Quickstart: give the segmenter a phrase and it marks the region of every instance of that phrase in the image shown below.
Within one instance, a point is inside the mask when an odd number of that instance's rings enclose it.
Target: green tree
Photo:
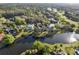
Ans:
[[[1,13],[0,15],[0,19],[2,17]]]
[[[44,46],[44,44],[39,41],[35,41],[33,45],[33,47],[39,50],[43,48]]]
[[[65,47],[65,50],[68,55],[73,55],[75,52],[75,50],[71,47]]]
[[[0,29],[0,33],[4,32],[4,30],[2,29]]]
[[[3,17],[1,18],[0,19],[0,23],[5,23],[6,21],[7,20]]]
[[[14,36],[10,34],[6,34],[3,41],[4,44],[12,44],[15,40]]]
[[[26,24],[25,19],[22,18],[18,16],[16,16],[15,19],[15,24],[19,25],[23,25]]]

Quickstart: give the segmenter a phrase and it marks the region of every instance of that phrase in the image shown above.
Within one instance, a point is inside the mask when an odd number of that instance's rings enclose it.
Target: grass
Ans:
[[[45,50],[42,51],[47,52],[48,50],[48,53],[58,51],[60,52],[60,50],[63,52],[67,53],[69,55],[74,55],[75,53],[75,49],[78,48],[79,48],[79,41],[77,42],[76,42],[69,44],[58,43],[54,44],[50,44],[44,43],[37,41],[35,42],[34,43],[34,48],[37,48],[38,46],[38,50],[43,49]],[[41,49],[41,47],[42,47],[42,48]],[[45,48],[46,48],[47,49],[45,49]]]
[[[25,32],[23,31],[21,32],[17,35],[15,37],[16,39],[22,37],[22,36],[26,36],[32,34],[32,32]]]
[[[38,37],[42,37],[47,35],[49,33],[46,31],[42,32],[38,32],[36,36]]]

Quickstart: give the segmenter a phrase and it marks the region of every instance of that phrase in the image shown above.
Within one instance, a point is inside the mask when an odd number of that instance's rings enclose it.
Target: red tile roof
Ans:
[[[0,40],[1,42],[4,37],[4,33],[0,33]]]

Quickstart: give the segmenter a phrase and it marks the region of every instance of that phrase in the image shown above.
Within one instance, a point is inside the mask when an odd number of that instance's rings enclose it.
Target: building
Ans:
[[[54,27],[56,25],[54,24],[49,24],[48,27],[50,29]]]
[[[51,8],[47,8],[48,11],[52,11],[52,9]]]
[[[4,37],[4,33],[0,33],[0,43]]]
[[[27,27],[28,30],[34,30],[34,24],[28,24]]]
[[[6,29],[5,27],[5,32],[8,33],[9,33],[15,36],[17,35],[16,31],[12,28],[7,27]]]
[[[56,23],[59,22],[52,17],[47,19],[50,21],[52,22],[50,23]]]

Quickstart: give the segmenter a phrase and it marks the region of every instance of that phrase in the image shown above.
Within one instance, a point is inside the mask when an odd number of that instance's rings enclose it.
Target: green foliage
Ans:
[[[22,8],[10,7],[12,8],[4,8],[0,9],[0,27],[1,25],[0,30],[1,33],[4,32],[5,28],[9,27],[14,29],[17,33],[18,35],[15,36],[15,38],[10,34],[5,34],[5,36],[3,42],[3,43],[7,44],[11,44],[12,43],[16,40],[15,39],[23,37],[27,35],[27,36],[31,34],[33,34],[34,36],[34,33],[36,38],[37,36],[39,40],[39,37],[42,37],[48,35],[49,33],[50,32],[51,32],[50,34],[52,34],[51,37],[53,34],[54,32],[59,33],[64,33],[65,31],[66,30],[62,29],[63,26],[61,25],[69,25],[73,28],[72,29],[78,28],[76,27],[79,27],[79,23],[71,20],[72,19],[68,19],[65,15],[63,10],[61,10],[53,9],[53,10],[49,12],[44,9],[40,8],[37,8],[33,7],[35,8],[27,7],[27,8],[19,6]],[[79,48],[79,43],[67,44],[55,43],[57,44],[49,44],[43,43],[39,41],[35,41],[33,45],[34,50],[30,49],[25,52],[28,54],[51,54],[51,52],[56,52],[56,51],[60,52],[63,51],[67,53],[68,54],[74,54],[74,50],[75,48]],[[37,26],[36,23],[42,23],[40,24],[46,26],[46,29],[48,25],[51,24],[51,21],[48,20],[47,16],[52,16],[60,22],[56,24],[55,22],[55,27],[50,30],[50,31],[47,29],[48,30],[38,30],[38,27],[41,27],[41,29],[43,28],[42,27],[42,26]],[[31,21],[33,21],[36,26],[35,25],[36,30],[30,32],[28,31],[26,26],[27,26],[26,22],[29,23]],[[5,16],[9,16],[11,19],[6,18]],[[17,25],[19,25],[19,28],[21,29],[18,29]],[[55,28],[56,31],[52,30]],[[36,53],[35,51],[34,49],[36,49]],[[3,16],[4,14],[4,18]],[[15,16],[16,15],[18,16]],[[13,17],[10,17],[11,16]],[[24,16],[26,17],[23,17]]]
[[[4,32],[4,30],[2,29],[0,29],[0,33]]]
[[[39,50],[42,50],[40,49],[44,48],[44,44],[39,41],[35,41],[33,45],[33,47]]]
[[[45,54],[43,55],[48,54],[46,55],[51,54],[52,51],[52,53],[55,52],[60,52],[67,53],[69,55],[73,55],[75,53],[75,49],[73,48],[79,43],[73,44],[75,43],[71,44],[61,44],[63,43],[51,44],[43,43],[39,41],[36,41],[34,44],[34,48],[35,48],[38,50],[37,54]],[[73,45],[73,46],[72,47],[72,45]],[[75,46],[74,47],[74,45],[75,45]],[[79,46],[78,45],[78,47],[79,47]]]
[[[14,36],[10,34],[6,34],[3,41],[4,44],[12,44],[15,40]]]
[[[20,25],[26,24],[25,19],[22,18],[18,16],[16,16],[15,19],[15,24]]]
[[[33,33],[31,32],[26,32],[22,31],[17,35],[14,37],[18,38],[30,35],[31,34]]]
[[[37,54],[45,54],[43,55],[48,54],[50,54],[51,51],[53,51],[53,49],[51,45],[44,43],[43,43],[39,41],[35,41],[33,45],[34,48],[38,50]]]
[[[23,54],[30,55],[34,55],[32,54],[37,55],[46,55],[53,54],[55,51],[55,53],[60,52],[64,53],[68,55],[74,55],[75,53],[75,49],[78,48],[79,48],[79,44],[78,46],[79,42],[77,42],[70,44],[65,44],[61,43],[51,44],[43,43],[39,41],[35,41],[33,45],[33,48],[25,51],[26,52],[21,53]]]
[[[2,17],[1,13],[0,15],[0,19]]]
[[[71,47],[65,47],[65,52],[69,55],[71,55],[75,54],[75,50]]]
[[[42,37],[47,35],[49,33],[46,31],[42,32],[38,32],[36,36],[38,37]]]
[[[36,49],[28,49],[30,50],[27,50],[21,54],[24,55],[22,54],[26,55],[33,55],[37,53],[39,51]]]
[[[6,23],[6,19],[3,17],[1,18],[0,19],[0,23]]]

